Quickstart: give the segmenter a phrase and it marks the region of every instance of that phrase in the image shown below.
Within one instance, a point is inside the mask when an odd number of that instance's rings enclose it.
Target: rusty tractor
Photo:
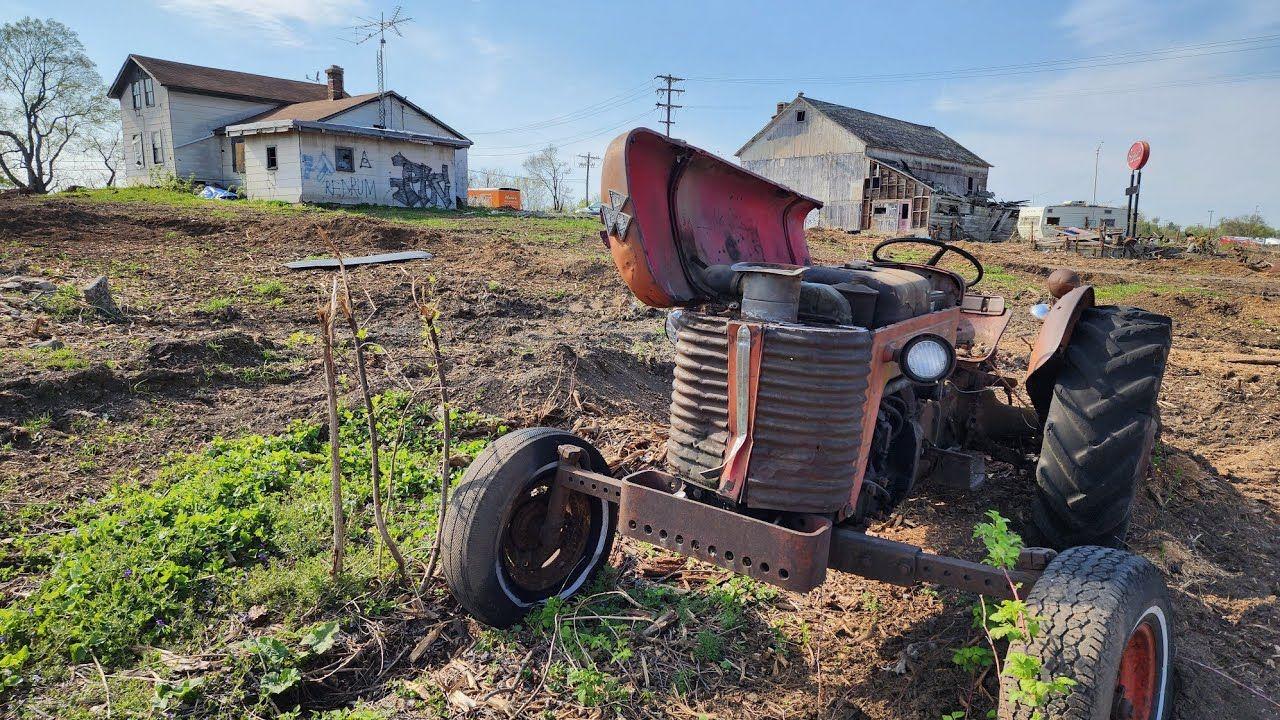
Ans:
[[[974,292],[984,273],[980,260],[961,247],[922,237],[880,242],[870,260],[815,266],[804,238],[804,219],[819,203],[688,144],[639,128],[614,139],[605,156],[602,181],[604,240],[626,285],[648,306],[670,309],[666,331],[676,350],[666,465],[617,477],[589,442],[559,429],[522,429],[494,441],[470,465],[445,517],[444,571],[452,592],[470,614],[491,626],[511,626],[538,602],[579,592],[606,560],[618,533],[800,593],[814,589],[832,569],[898,585],[928,582],[998,598],[1022,597],[1041,622],[1036,639],[1010,647],[1040,658],[1044,677],[1068,675],[1079,684],[1038,711],[1048,718],[1166,720],[1171,714],[1171,602],[1159,570],[1122,547],[1138,485],[1149,464],[1158,422],[1156,401],[1171,340],[1170,319],[1132,307],[1095,306],[1093,289],[1069,271],[1057,271],[1048,282],[1055,302],[1032,309],[1043,322],[1022,378],[1000,373],[993,355],[1012,314],[1003,298]],[[982,454],[973,450],[1028,437],[1041,443],[1026,532],[1045,547],[1025,548],[1012,571],[935,553],[869,534],[866,528],[927,482],[977,491],[986,474]],[[999,718],[1030,718],[1032,711],[1007,700],[1010,678],[1004,678]],[[891,245],[925,247],[925,262],[898,262],[889,257]],[[973,268],[967,277],[939,265],[951,253]],[[1010,403],[1008,390],[1021,382],[1032,407]]]

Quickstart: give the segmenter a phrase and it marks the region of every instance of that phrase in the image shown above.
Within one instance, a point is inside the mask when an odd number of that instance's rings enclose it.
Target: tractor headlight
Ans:
[[[675,345],[678,339],[678,323],[683,313],[683,309],[675,309],[668,313],[665,323],[665,333],[666,337],[671,344]]]
[[[955,350],[943,337],[930,334],[923,334],[912,338],[903,346],[898,356],[900,368],[905,376],[914,382],[926,384],[935,383],[946,377],[952,372],[955,362]]]

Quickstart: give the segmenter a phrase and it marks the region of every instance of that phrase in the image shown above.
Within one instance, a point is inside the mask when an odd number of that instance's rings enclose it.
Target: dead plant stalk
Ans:
[[[317,314],[321,324],[324,367],[325,371],[331,464],[331,493],[333,524],[333,545],[331,574],[335,578],[343,572],[345,539],[346,532],[342,496],[339,435],[340,431],[337,406],[336,371],[333,352],[334,340],[334,320],[337,310],[338,280],[334,277],[328,304],[322,304],[318,307]]]
[[[449,492],[451,461],[451,427],[448,386],[445,373],[444,361],[436,323],[440,314],[434,304],[419,296],[416,280],[412,286],[414,301],[422,318],[430,347],[438,380],[442,429],[442,446],[441,451],[439,505],[436,534],[427,565],[426,573],[419,588],[419,594],[426,590],[434,574],[442,542],[445,513],[447,508]]]

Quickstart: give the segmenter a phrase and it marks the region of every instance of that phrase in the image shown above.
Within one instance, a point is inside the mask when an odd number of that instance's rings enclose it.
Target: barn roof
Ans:
[[[131,54],[126,60],[107,94],[116,99],[124,93],[126,72],[131,63],[136,64],[162,85],[171,89],[191,91],[240,99],[287,103],[295,103],[326,99],[328,91],[326,84],[306,82],[201,66]]]
[[[862,140],[871,148],[894,151],[972,165],[987,167],[993,167],[981,158],[936,128],[905,121],[799,95],[786,109],[802,102],[831,120]],[[773,125],[772,121],[735,153],[739,155]]]
[[[870,147],[924,156],[973,165],[991,167],[991,165],[936,128],[909,122],[836,104],[804,97],[805,102],[861,139]]]

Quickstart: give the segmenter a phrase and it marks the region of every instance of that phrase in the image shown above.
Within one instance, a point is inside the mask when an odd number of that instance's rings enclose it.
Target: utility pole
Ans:
[[[663,80],[665,83],[665,88],[658,88],[656,92],[660,95],[665,94],[665,102],[660,102],[656,103],[656,107],[665,108],[665,120],[661,121],[666,127],[666,136],[671,137],[671,126],[673,122],[671,118],[671,110],[683,107],[672,103],[674,93],[683,93],[685,90],[674,87],[674,84],[686,80],[682,78],[668,74],[655,76],[655,79]]]
[[[1213,225],[1213,218],[1215,211],[1211,209],[1207,212],[1209,212],[1209,229],[1212,233]]]
[[[586,176],[584,184],[584,199],[589,205],[590,201],[590,174],[593,163],[601,157],[592,155],[590,151],[586,154],[576,156],[582,161],[578,166],[586,168]]]
[[[1093,194],[1092,205],[1097,206],[1097,184],[1100,153],[1103,145],[1103,141],[1100,141],[1095,151],[1095,170],[1093,184]]]

